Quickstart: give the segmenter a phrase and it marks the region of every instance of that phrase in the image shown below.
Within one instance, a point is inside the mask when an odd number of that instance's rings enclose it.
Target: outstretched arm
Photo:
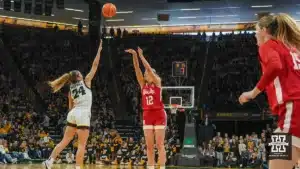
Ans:
[[[91,86],[91,82],[94,77],[96,72],[98,68],[99,63],[102,49],[102,41],[101,39],[97,54],[93,62],[92,67],[90,71],[85,78],[85,84],[88,85],[86,86],[90,88]]]
[[[156,83],[159,87],[161,84],[161,80],[159,76],[154,72],[152,68],[148,62],[145,58],[143,54],[143,51],[139,46],[138,49],[139,56],[145,68],[148,72],[151,77],[152,75],[152,77],[155,81],[155,85]]]
[[[145,82],[144,81],[143,75],[141,70],[139,66],[139,63],[136,51],[132,49],[127,49],[129,50],[125,50],[125,52],[132,54],[133,58],[133,63],[137,79],[139,84],[141,88],[143,87]]]

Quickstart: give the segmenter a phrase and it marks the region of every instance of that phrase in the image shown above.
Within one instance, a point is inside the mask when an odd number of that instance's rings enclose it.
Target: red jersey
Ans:
[[[300,99],[300,57],[295,53],[289,50],[282,42],[272,39],[271,39],[259,47],[260,61],[262,69],[263,74],[260,80],[257,85],[257,88],[261,91],[266,90],[270,107],[273,113],[277,114],[278,108],[281,104],[291,101]]]
[[[144,111],[155,110],[159,110],[164,109],[164,105],[162,101],[162,91],[160,87],[158,87],[154,84],[145,84],[142,88],[142,107]]]

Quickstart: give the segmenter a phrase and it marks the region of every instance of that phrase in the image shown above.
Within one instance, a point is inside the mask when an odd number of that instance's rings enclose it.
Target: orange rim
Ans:
[[[171,104],[171,108],[179,108],[179,105],[177,104]]]

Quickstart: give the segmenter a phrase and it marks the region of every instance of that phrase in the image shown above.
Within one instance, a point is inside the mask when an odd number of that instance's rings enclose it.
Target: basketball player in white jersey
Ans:
[[[54,149],[49,159],[44,162],[43,163],[46,169],[51,169],[53,163],[56,158],[59,154],[69,143],[77,132],[78,138],[78,149],[76,155],[76,169],[81,169],[83,166],[83,162],[86,145],[89,136],[89,132],[91,113],[92,99],[91,82],[97,70],[99,63],[100,59],[100,55],[102,48],[102,42],[101,40],[97,54],[93,62],[92,67],[90,71],[84,79],[82,74],[76,70],[66,73],[57,79],[53,81],[49,82],[49,84],[53,90],[54,93],[59,91],[66,83],[70,84],[70,90],[68,98],[69,100],[69,112],[67,118],[67,126],[62,140]]]

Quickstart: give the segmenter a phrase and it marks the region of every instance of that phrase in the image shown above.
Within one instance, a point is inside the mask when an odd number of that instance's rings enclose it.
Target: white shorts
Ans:
[[[86,110],[87,109],[75,108],[68,113],[67,120],[68,126],[80,128],[82,127],[85,128],[89,128],[90,126],[91,112]]]
[[[296,137],[297,136],[292,136],[292,145],[298,148],[300,148],[300,138]],[[285,132],[279,128],[278,128],[273,132],[276,133],[287,133]]]

